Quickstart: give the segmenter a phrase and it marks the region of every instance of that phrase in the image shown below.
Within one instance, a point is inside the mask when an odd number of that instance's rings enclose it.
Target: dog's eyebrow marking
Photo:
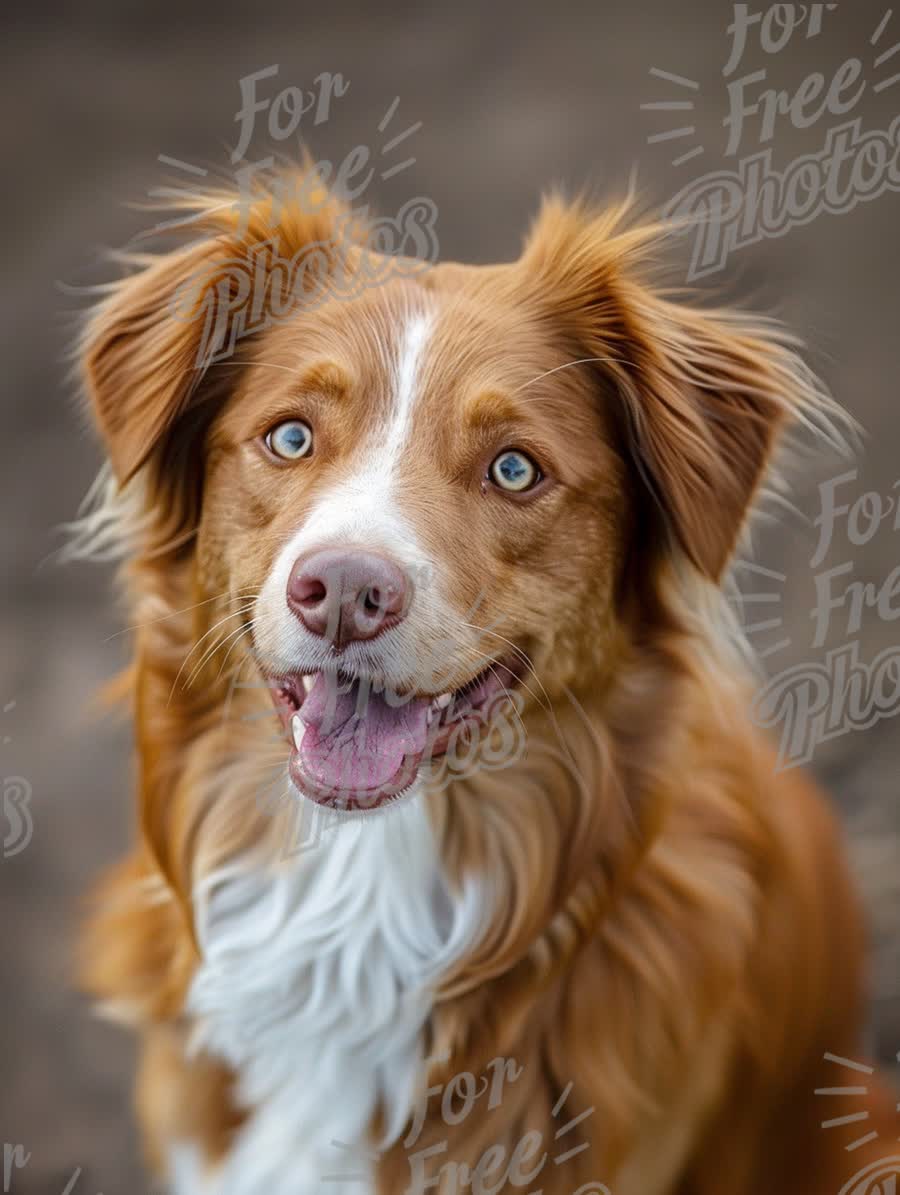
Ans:
[[[494,390],[479,390],[467,396],[463,402],[462,418],[468,424],[477,428],[488,427],[493,424],[513,423],[521,416],[521,409],[505,392]]]
[[[340,398],[345,396],[351,388],[351,380],[345,369],[334,361],[327,359],[322,359],[303,369],[298,382],[299,388],[304,391],[314,390],[333,398]]]

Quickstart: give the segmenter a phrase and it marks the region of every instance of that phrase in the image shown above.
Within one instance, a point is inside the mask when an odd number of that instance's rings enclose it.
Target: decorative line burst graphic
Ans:
[[[380,146],[377,152],[379,157],[386,158],[423,128],[423,121],[419,120],[391,137]],[[211,171],[167,154],[158,154],[157,161],[161,164],[199,179],[209,177]],[[167,186],[150,188],[147,196],[153,200],[169,200],[189,202],[195,197],[193,192],[186,187]],[[152,232],[162,232],[172,228],[185,227],[208,216],[208,212],[203,211],[160,222],[153,227]],[[382,181],[387,181],[415,165],[418,159],[413,155],[392,164],[382,163],[379,176]],[[377,125],[378,134],[382,136],[386,133],[397,112],[401,97],[395,96]]]
[[[554,1135],[556,1141],[562,1138],[580,1123],[589,1117],[594,1113],[595,1107],[591,1106],[557,1130]],[[590,1144],[586,1141],[581,1144],[554,1158],[554,1164],[559,1165],[587,1149]],[[572,1081],[570,1081],[552,1110],[554,1120],[558,1117],[574,1085]]]
[[[374,1165],[380,1161],[382,1154],[377,1151],[369,1151],[357,1146],[354,1146],[333,1138],[330,1143],[332,1147],[348,1154],[356,1161],[366,1159]],[[370,1181],[371,1175],[367,1173],[351,1172],[353,1173],[334,1173],[323,1176],[322,1181],[327,1183],[342,1182],[354,1182],[366,1183]]]
[[[888,9],[882,20],[870,39],[870,44],[874,47],[880,39],[891,19],[893,10]],[[899,41],[874,59],[874,66],[878,68],[891,59],[900,49],[900,42]],[[872,91],[879,93],[900,81],[900,72],[874,85]]]
[[[784,592],[774,589],[745,594],[738,589],[735,581],[734,586],[735,592],[729,595],[729,601],[737,607],[743,633],[749,638],[755,635],[779,628],[783,625],[782,617],[763,618],[759,621],[745,623],[743,617],[745,604],[761,605],[782,604]],[[783,586],[787,579],[786,574],[746,561],[739,561],[734,565],[735,571],[742,570]],[[789,646],[791,639],[787,637],[756,651],[760,659],[765,659]]]
[[[695,108],[694,100],[683,98],[651,101],[640,105],[641,111],[660,112],[693,112]],[[698,93],[702,87],[698,81],[657,67],[650,67],[649,75],[684,90]],[[696,136],[696,127],[694,123],[647,135],[647,144],[654,144],[680,140]],[[876,47],[890,24],[894,11],[888,8],[868,40],[872,48]],[[877,72],[900,52],[900,41],[873,57],[872,70]],[[704,153],[706,149],[701,143],[670,160],[673,167],[678,167]],[[872,91],[877,95],[900,82],[900,71],[872,84]],[[831,3],[823,6],[830,11],[836,9],[838,4]]]
[[[71,1195],[77,1185],[82,1174],[82,1170],[79,1166],[73,1173],[62,1193],[62,1195]]]
[[[396,147],[423,127],[423,122],[419,121],[414,124],[392,138],[382,146],[380,151],[382,155],[392,152]],[[415,164],[417,160],[415,157],[410,157],[382,172],[381,176],[382,180],[386,180]],[[396,96],[378,126],[378,131],[383,134],[392,120],[400,101],[400,97]]]
[[[651,66],[650,75],[696,92],[700,90],[699,82]],[[694,101],[684,100],[648,102],[640,106],[642,110],[661,111],[694,110]],[[647,136],[648,144],[689,137],[695,134],[695,126],[691,125]],[[671,165],[678,166],[704,153],[704,147],[700,145],[673,159]]]
[[[842,1086],[819,1088],[814,1091],[817,1096],[832,1097],[861,1096],[866,1098],[869,1094],[869,1088],[863,1085]],[[824,1060],[844,1069],[860,1074],[870,1076],[876,1072],[873,1067],[826,1052]],[[869,1111],[865,1110],[853,1113],[821,1121],[821,1127],[826,1130],[864,1122],[869,1118]],[[878,1138],[880,1133],[876,1129],[853,1140],[844,1147],[847,1152],[852,1152]],[[900,1063],[900,1050],[896,1058]],[[900,1103],[896,1109],[900,1113]]]
[[[559,1142],[564,1151],[553,1156],[552,1160],[558,1167],[589,1148],[589,1141],[584,1141],[571,1148],[565,1149],[563,1139],[583,1122],[593,1115],[595,1107],[591,1106],[559,1127],[554,1134],[554,1141]],[[376,1165],[383,1155],[378,1150],[369,1150],[334,1139],[330,1143],[332,1147],[349,1155],[356,1161],[366,1160]],[[323,1175],[321,1180],[327,1183],[346,1182],[370,1183],[372,1174],[354,1171]],[[575,1083],[569,1081],[553,1108],[551,1114],[555,1122],[559,1118]],[[586,1195],[609,1195],[609,1189],[603,1184],[594,1182],[578,1189]],[[544,1161],[538,1169],[543,1169]],[[510,1155],[514,1152],[514,1148],[509,1151]]]
[[[23,1170],[31,1158],[31,1152],[25,1154],[23,1146],[12,1146],[6,1145],[4,1149],[4,1170],[2,1190],[12,1192],[14,1185],[11,1172],[12,1167]],[[68,1178],[65,1186],[59,1195],[72,1195],[78,1185],[83,1173],[82,1167],[77,1167]]]
[[[374,1165],[379,1164],[382,1155],[376,1150],[363,1150],[359,1146],[348,1145],[346,1141],[331,1140],[331,1147],[344,1153],[349,1153],[356,1163],[364,1157]],[[325,1183],[367,1183],[372,1176],[354,1171],[353,1173],[343,1173],[343,1175],[323,1175],[321,1180]]]

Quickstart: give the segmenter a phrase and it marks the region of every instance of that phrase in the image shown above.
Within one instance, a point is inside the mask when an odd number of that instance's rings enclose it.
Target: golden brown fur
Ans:
[[[866,1160],[820,1131],[814,1089],[827,1081],[822,1054],[860,1055],[864,939],[838,836],[822,800],[799,773],[776,773],[773,754],[747,719],[747,680],[702,613],[736,543],[782,427],[821,403],[800,363],[773,330],[724,312],[702,313],[666,299],[646,280],[640,264],[660,230],[624,227],[624,209],[601,215],[554,200],[547,204],[518,262],[487,268],[440,265],[413,281],[394,280],[266,329],[205,370],[196,361],[198,322],[171,318],[172,292],[199,268],[207,278],[277,230],[285,257],[326,236],[339,207],[280,210],[262,193],[242,231],[232,211],[210,204],[204,241],[147,263],[100,307],[83,346],[88,389],[117,477],[140,515],[127,574],[136,630],[133,696],[139,763],[140,845],[100,894],[85,943],[84,979],[98,998],[138,1027],[145,1041],[138,1105],[153,1163],[176,1130],[221,1157],[244,1113],[230,1096],[232,1076],[213,1059],[185,1055],[183,1002],[198,960],[191,909],[192,885],[218,864],[252,848],[276,858],[282,822],[252,799],[281,750],[259,721],[270,709],[266,692],[234,683],[257,675],[245,610],[283,541],[379,413],[378,338],[398,313],[427,300],[441,303],[440,343],[421,396],[425,411],[402,479],[417,533],[449,565],[462,611],[482,593],[479,623],[498,627],[534,664],[523,689],[527,754],[513,767],[460,780],[428,801],[448,874],[489,873],[498,901],[490,932],[441,984],[428,1030],[430,1053],[449,1052],[444,1078],[513,1055],[525,1070],[497,1110],[452,1128],[432,1115],[416,1148],[448,1137],[447,1160],[474,1166],[493,1144],[512,1150],[527,1128],[553,1138],[552,1107],[572,1080],[571,1112],[594,1106],[577,1133],[591,1148],[540,1176],[547,1195],[568,1195],[597,1178],[619,1195],[833,1195]],[[550,456],[558,484],[542,501],[508,512],[458,480],[511,423]],[[267,473],[244,450],[300,393],[334,449],[316,479]],[[408,1157],[400,1144],[380,1163],[380,1191],[392,1195],[408,1185]],[[886,1156],[892,1108],[870,1108],[886,1128],[867,1156]],[[450,662],[458,685],[472,668],[463,652]]]

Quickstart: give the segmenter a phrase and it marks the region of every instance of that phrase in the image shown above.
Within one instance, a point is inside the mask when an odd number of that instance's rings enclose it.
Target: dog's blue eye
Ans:
[[[508,449],[496,457],[490,467],[490,478],[499,488],[513,492],[521,492],[531,488],[540,480],[540,472],[532,460],[522,452]]]
[[[265,438],[266,445],[273,454],[285,460],[295,460],[307,455],[310,451],[312,446],[312,430],[304,421],[292,420],[281,423],[269,431]]]

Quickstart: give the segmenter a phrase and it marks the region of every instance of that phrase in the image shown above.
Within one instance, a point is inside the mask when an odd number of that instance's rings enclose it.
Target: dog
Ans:
[[[888,1093],[869,1084],[867,1140],[850,1153],[819,1122],[861,1111],[851,1088],[824,1103],[815,1092],[835,1087],[833,1058],[858,1059],[865,1003],[864,932],[840,837],[824,800],[799,770],[783,771],[750,716],[752,675],[725,613],[722,580],[790,428],[831,419],[829,402],[777,326],[728,310],[707,310],[665,293],[652,268],[665,228],[634,219],[628,202],[601,209],[555,195],[545,200],[517,261],[496,265],[431,264],[377,253],[360,219],[300,169],[245,196],[197,195],[190,244],[140,259],[91,314],[80,347],[85,390],[110,463],[87,539],[121,549],[134,631],[134,659],[121,688],[135,715],[140,835],[132,854],[100,884],[82,942],[82,980],[103,1012],[136,1028],[141,1045],[135,1099],[149,1166],[175,1195],[359,1195],[528,1189],[554,1195],[836,1195],[863,1174],[883,1175],[896,1127]]]

